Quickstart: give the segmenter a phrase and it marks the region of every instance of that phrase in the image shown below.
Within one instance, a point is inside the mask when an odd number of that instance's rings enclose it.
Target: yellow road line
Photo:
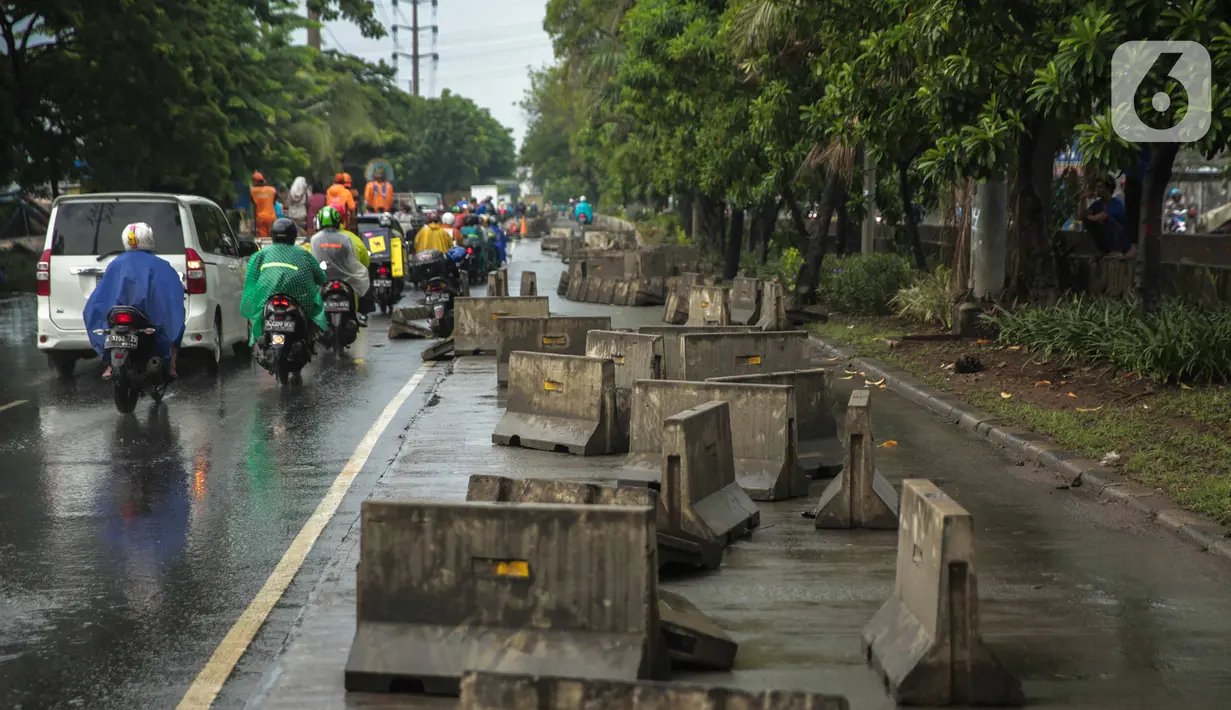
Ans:
[[[16,400],[6,404],[0,405],[0,412],[16,407],[27,402],[27,400]]]
[[[289,547],[256,596],[218,646],[179,704],[178,710],[201,710],[211,707],[223,685],[300,568],[321,533],[334,514],[386,428],[435,363],[429,362],[416,372],[385,408],[361,441],[351,457],[313,513]]]

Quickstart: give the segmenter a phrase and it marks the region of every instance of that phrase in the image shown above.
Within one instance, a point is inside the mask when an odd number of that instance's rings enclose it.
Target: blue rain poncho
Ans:
[[[118,255],[110,264],[87,301],[84,311],[84,320],[92,347],[100,356],[104,355],[104,335],[94,332],[108,328],[107,315],[112,307],[127,306],[138,309],[156,330],[153,337],[159,357],[170,358],[172,347],[180,345],[185,329],[184,287],[176,270],[165,260],[147,251],[133,250]]]

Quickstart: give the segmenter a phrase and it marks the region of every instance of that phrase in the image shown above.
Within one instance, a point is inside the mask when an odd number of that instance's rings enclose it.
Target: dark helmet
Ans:
[[[474,214],[469,214],[465,216],[464,225],[467,226],[477,226],[479,222],[479,217]]]
[[[294,245],[298,236],[298,230],[294,221],[287,218],[280,218],[275,221],[270,229],[270,236],[273,242],[277,243]]]
[[[427,211],[426,217],[427,223],[437,223],[441,222],[441,217],[439,213],[435,210]]]

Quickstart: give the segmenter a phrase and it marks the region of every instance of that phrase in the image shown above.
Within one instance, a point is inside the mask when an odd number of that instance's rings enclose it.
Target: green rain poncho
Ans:
[[[249,259],[240,314],[252,324],[250,346],[262,336],[264,319],[263,314],[266,301],[275,294],[282,293],[292,298],[305,315],[324,331],[328,327],[319,290],[326,282],[325,273],[311,254],[300,247],[275,243],[260,250]]]

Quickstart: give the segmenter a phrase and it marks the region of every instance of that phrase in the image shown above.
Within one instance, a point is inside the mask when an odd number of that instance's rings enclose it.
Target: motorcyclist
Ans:
[[[487,227],[495,238],[495,243],[499,256],[499,264],[507,263],[507,236],[503,229],[499,226],[499,220],[494,217],[488,216],[484,216],[488,223]]]
[[[461,246],[463,240],[458,229],[455,226],[455,216],[452,212],[447,212],[442,215],[442,227],[447,230],[456,246]]]
[[[121,235],[125,251],[113,259],[89,297],[82,314],[92,347],[102,357],[105,353],[105,335],[100,332],[108,327],[107,315],[114,306],[127,306],[139,310],[155,330],[153,340],[159,357],[169,364],[167,373],[170,379],[176,378],[176,360],[185,327],[184,287],[176,270],[170,263],[154,254],[155,239],[153,229],[147,223],[134,223],[126,226]],[[103,374],[104,379],[111,376],[111,368],[109,364]]]
[[[584,217],[584,224],[593,224],[593,209],[583,194],[576,205],[574,212],[574,217],[577,221],[581,222]]]
[[[240,314],[251,322],[250,345],[255,345],[263,333],[265,303],[274,294],[283,294],[294,300],[299,309],[309,321],[322,331],[328,327],[319,290],[326,282],[325,274],[311,254],[295,246],[299,231],[291,219],[276,220],[270,231],[273,243],[257,252],[249,258]]]
[[[427,223],[418,233],[415,238],[414,249],[416,253],[432,250],[447,252],[450,247],[454,246],[455,242],[451,234],[442,226],[440,214],[432,210],[427,216]]]
[[[392,210],[394,199],[393,186],[387,181],[384,168],[378,168],[374,174],[374,179],[368,182],[365,188],[365,204],[369,212],[387,213]]]
[[[317,216],[317,231],[310,242],[303,245],[317,262],[326,265],[326,279],[346,282],[353,290],[356,297],[357,313],[360,326],[367,326],[367,314],[375,310],[374,298],[370,294],[370,256],[361,238],[342,228],[342,216],[335,210],[327,206]]]
[[[337,173],[335,177],[334,184],[327,189],[326,196],[326,204],[339,212],[344,224],[350,215],[356,211],[356,204],[347,184],[348,176],[344,173]]]

